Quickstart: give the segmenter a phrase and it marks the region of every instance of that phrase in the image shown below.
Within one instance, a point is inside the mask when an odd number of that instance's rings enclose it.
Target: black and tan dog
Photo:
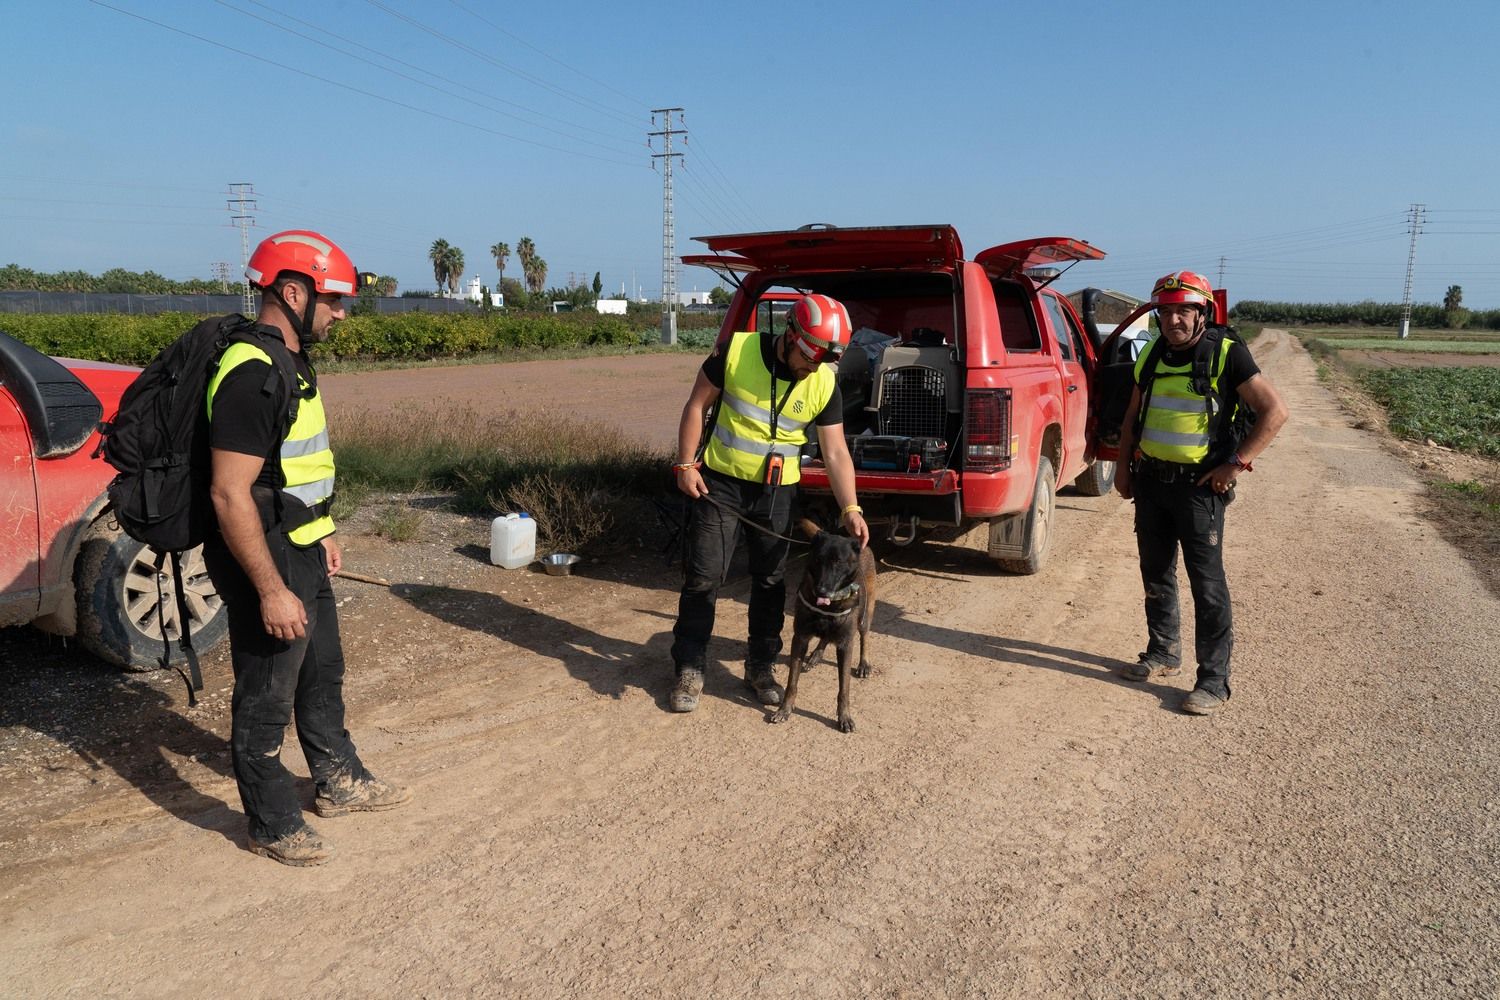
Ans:
[[[811,520],[803,519],[799,526],[811,541],[811,551],[797,596],[787,685],[781,707],[768,720],[774,723],[785,722],[793,712],[801,672],[816,661],[829,641],[834,642],[837,651],[839,678],[837,725],[845,734],[855,729],[850,709],[851,677],[867,678],[871,668],[866,655],[870,623],[874,608],[876,569],[873,553],[867,548],[861,549],[858,539],[821,530]],[[857,666],[851,664],[856,631],[859,639],[859,658]],[[814,638],[819,640],[817,648],[809,658],[808,649]]]

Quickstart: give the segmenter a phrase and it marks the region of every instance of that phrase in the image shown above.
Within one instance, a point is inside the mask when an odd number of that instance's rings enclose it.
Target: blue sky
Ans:
[[[1224,280],[1233,300],[1400,301],[1407,262],[1409,205],[1425,204],[1413,298],[1434,303],[1455,283],[1471,308],[1500,308],[1500,114],[1495,113],[1500,6],[1490,2],[1181,3],[843,2],[501,4],[474,0],[107,0],[9,0],[0,45],[0,260],[43,270],[153,269],[172,278],[208,277],[214,260],[240,267],[240,241],[225,204],[229,182],[254,183],[258,237],[283,228],[316,228],[343,244],[361,268],[397,276],[403,288],[432,288],[427,248],[440,237],[465,251],[468,272],[495,281],[489,246],[531,236],[558,286],[571,274],[655,296],[661,287],[662,175],[650,168],[651,108],[684,107],[688,138],[676,183],[677,252],[695,252],[689,236],[800,226],[953,223],[971,256],[987,246],[1041,234],[1083,237],[1110,254],[1065,276],[1062,288],[1094,284],[1146,295],[1155,276],[1185,266]],[[711,288],[712,274],[687,268],[679,286]]]

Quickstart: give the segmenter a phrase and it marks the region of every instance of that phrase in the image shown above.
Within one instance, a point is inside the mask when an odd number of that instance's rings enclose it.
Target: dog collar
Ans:
[[[800,602],[810,610],[818,614],[829,617],[843,617],[849,615],[854,609],[853,605],[840,611],[827,611],[820,608],[808,601],[805,595],[799,590],[797,595]],[[857,585],[853,585],[855,590],[857,591]]]

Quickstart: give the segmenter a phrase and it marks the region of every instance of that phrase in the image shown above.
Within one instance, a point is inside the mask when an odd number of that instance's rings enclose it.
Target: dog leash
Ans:
[[[699,499],[705,500],[717,507],[722,511],[731,514],[745,524],[774,538],[788,541],[794,544],[805,545],[811,545],[809,541],[779,534],[753,521],[737,511],[731,509],[713,498],[712,494],[705,492]]]

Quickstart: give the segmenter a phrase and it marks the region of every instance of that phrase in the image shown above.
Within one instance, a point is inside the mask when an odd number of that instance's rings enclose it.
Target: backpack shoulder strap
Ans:
[[[1141,393],[1141,402],[1136,415],[1135,428],[1135,437],[1138,442],[1143,426],[1159,364],[1165,353],[1166,343],[1164,335],[1159,334],[1151,343],[1141,363],[1139,384]]]

